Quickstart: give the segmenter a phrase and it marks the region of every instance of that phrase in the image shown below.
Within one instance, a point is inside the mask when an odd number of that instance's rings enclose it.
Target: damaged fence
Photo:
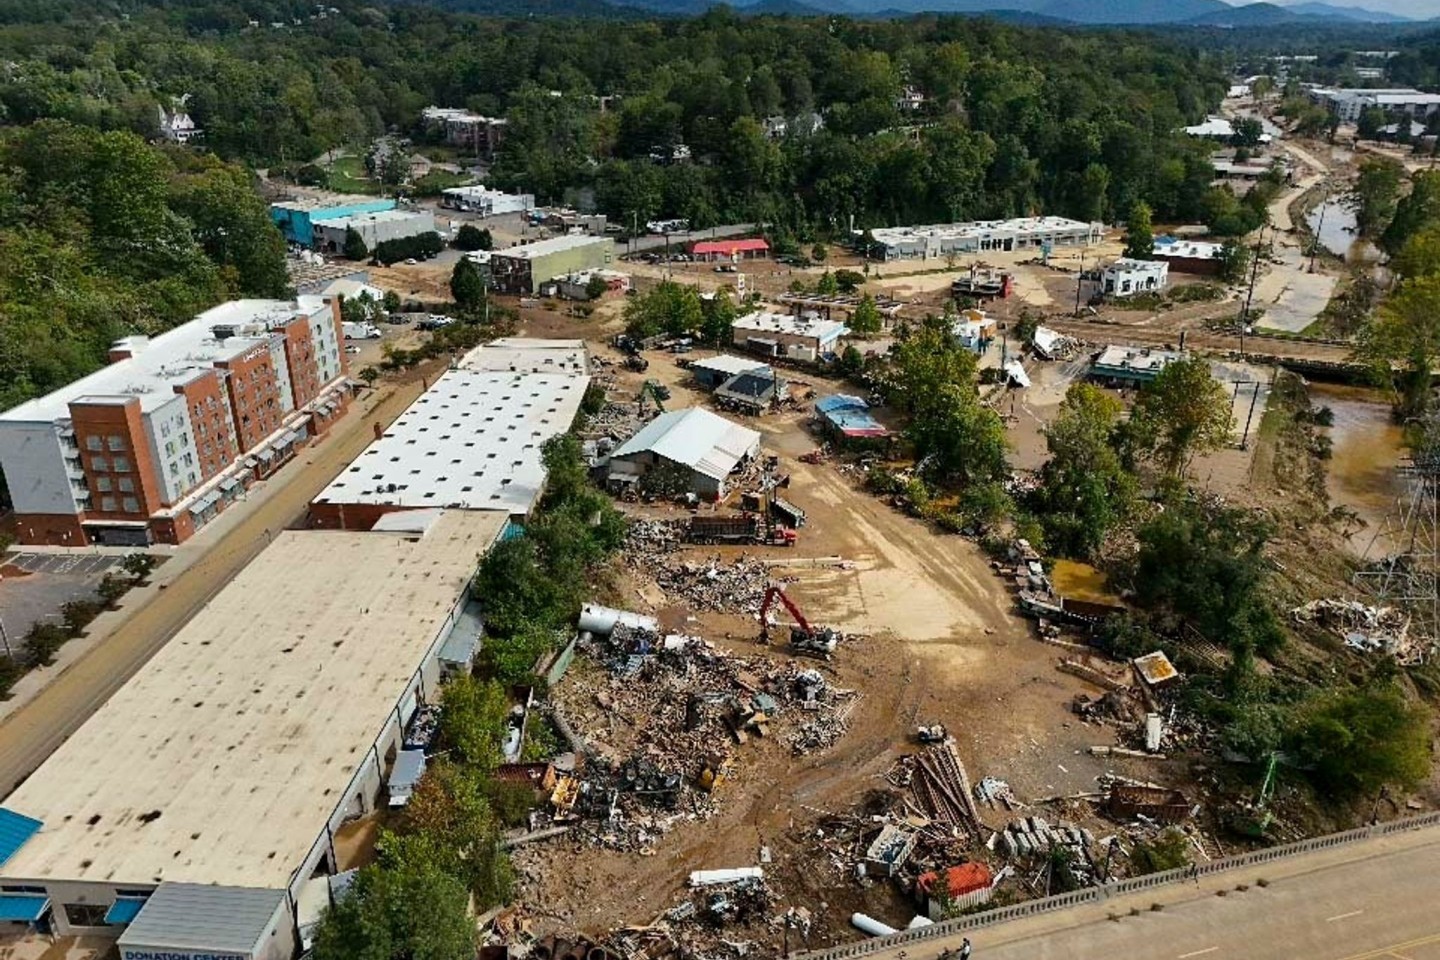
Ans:
[[[1179,882],[1195,881],[1206,876],[1404,832],[1440,827],[1440,811],[1250,852],[1177,869],[1086,888],[1059,895],[978,913],[890,935],[796,955],[797,960],[835,960],[872,955],[896,947],[941,939],[1016,919],[1090,903],[1096,903],[1138,891]]]

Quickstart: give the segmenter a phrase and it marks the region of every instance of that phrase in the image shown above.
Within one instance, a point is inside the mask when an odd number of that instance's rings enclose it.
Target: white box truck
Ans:
[[[389,807],[393,809],[401,808],[407,805],[426,768],[426,756],[423,750],[401,750],[397,755],[388,780],[387,789]]]
[[[357,340],[378,339],[382,337],[380,329],[371,322],[345,322],[342,327],[345,340]]]

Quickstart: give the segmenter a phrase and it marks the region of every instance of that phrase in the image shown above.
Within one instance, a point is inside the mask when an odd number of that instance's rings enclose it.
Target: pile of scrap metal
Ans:
[[[1317,599],[1295,608],[1290,613],[1297,623],[1318,625],[1339,635],[1347,647],[1365,653],[1383,653],[1394,657],[1398,663],[1409,666],[1422,663],[1436,652],[1437,646],[1435,639],[1411,634],[1412,619],[1401,610],[1389,606],[1375,607],[1351,600]]]
[[[550,795],[549,822],[534,817],[531,830],[545,830],[552,823],[576,825],[572,833],[604,846],[645,851],[675,822],[708,818],[714,812],[723,784],[735,773],[738,750],[754,738],[779,737],[796,752],[824,749],[844,734],[857,693],[834,688],[819,671],[762,656],[736,657],[695,636],[662,635],[654,618],[590,604],[581,611],[578,650],[609,669],[576,671],[551,691],[556,715],[583,745],[588,761],[572,775],[560,777]]]
[[[919,811],[954,837],[978,837],[984,828],[973,798],[970,781],[956,750],[953,739],[947,739],[899,762],[891,774],[891,781],[907,786]]]

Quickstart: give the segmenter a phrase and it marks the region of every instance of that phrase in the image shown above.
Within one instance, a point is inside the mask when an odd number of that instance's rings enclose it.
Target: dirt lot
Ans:
[[[858,885],[817,850],[813,831],[826,813],[851,811],[879,787],[895,759],[912,750],[915,723],[945,722],[973,779],[988,775],[1005,777],[1021,798],[1093,791],[1097,775],[1107,770],[1144,778],[1162,776],[1149,761],[1106,762],[1080,751],[1093,744],[1113,742],[1113,732],[1089,728],[1069,711],[1074,695],[1100,691],[1053,669],[1064,651],[1033,638],[1030,625],[1013,613],[1013,598],[974,543],[957,536],[938,535],[858,489],[855,478],[830,464],[806,465],[794,459],[815,446],[803,411],[750,420],[793,478],[786,497],[809,513],[797,548],[758,548],[768,557],[792,561],[775,573],[795,580],[785,588],[810,619],[862,637],[844,644],[832,665],[834,683],[863,693],[848,734],[831,750],[797,759],[773,739],[745,749],[737,775],[722,788],[719,813],[707,821],[683,822],[656,844],[654,856],[597,850],[564,840],[523,852],[518,859],[527,876],[522,899],[544,911],[543,930],[571,927],[595,934],[625,923],[648,923],[674,902],[689,870],[754,865],[763,845],[773,852],[767,875],[784,904],[808,907],[817,919],[812,945],[850,939],[849,913],[860,908],[902,926],[914,913],[887,884]],[[757,652],[754,615],[704,614],[693,620],[642,575],[626,581],[619,601],[749,656]],[[685,385],[686,373],[653,353],[647,375],[673,386],[672,408],[704,400]],[[611,368],[616,399],[633,397],[642,376]],[[738,548],[694,547],[685,552],[699,559]],[[846,567],[805,565],[808,558],[842,557]],[[684,515],[680,508],[645,508],[650,513]]]

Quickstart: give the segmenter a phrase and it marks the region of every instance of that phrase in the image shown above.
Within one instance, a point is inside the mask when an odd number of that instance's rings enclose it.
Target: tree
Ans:
[[[1252,149],[1259,146],[1264,131],[1263,126],[1259,119],[1247,116],[1239,117],[1232,121],[1233,134],[1232,139],[1233,145],[1239,148]]]
[[[1247,246],[1235,240],[1231,239],[1226,241],[1221,247],[1219,254],[1219,270],[1217,275],[1223,282],[1233,284],[1242,282],[1245,278],[1249,264],[1250,252]]]
[[[546,491],[544,501],[546,505],[558,505],[574,499],[584,490],[589,489],[588,468],[580,442],[575,435],[567,432],[547,439],[541,446],[541,456],[546,475]]]
[[[630,299],[624,311],[627,334],[641,339],[662,334],[678,336],[694,331],[701,326],[703,319],[701,301],[695,287],[664,280],[647,292]]]
[[[1377,107],[1368,107],[1361,111],[1357,124],[1357,138],[1364,140],[1373,140],[1388,121],[1384,111]]]
[[[137,552],[125,555],[121,562],[121,568],[127,573],[132,576],[137,583],[143,582],[159,563],[158,558],[149,554]]]
[[[1396,161],[1386,158],[1370,156],[1361,161],[1352,194],[1356,202],[1356,224],[1360,235],[1366,237],[1377,237],[1389,225],[1396,210],[1398,191],[1404,168]]]
[[[1293,740],[1297,754],[1314,767],[1314,777],[1320,787],[1343,796],[1369,795],[1388,785],[1410,790],[1427,778],[1430,771],[1430,714],[1422,706],[1409,703],[1401,690],[1392,684],[1377,685],[1349,691],[1330,691],[1316,695],[1299,709]]]
[[[112,573],[106,573],[102,579],[97,589],[98,594],[107,608],[113,608],[118,601],[132,588],[132,583]]]
[[[504,688],[496,682],[481,681],[469,676],[462,676],[454,679],[442,689],[439,735],[454,757],[471,769],[486,771],[493,770],[502,760],[501,750],[509,707]]]
[[[1412,174],[1412,190],[1397,202],[1395,213],[1380,238],[1380,247],[1393,258],[1401,252],[1413,236],[1440,223],[1440,171],[1424,170]]]
[[[731,343],[733,338],[733,325],[738,313],[727,288],[721,288],[709,299],[702,302],[702,311],[703,317],[700,329],[702,341],[719,349],[723,348]]]
[[[825,271],[817,282],[816,289],[817,294],[824,296],[834,296],[838,294],[839,290],[838,283],[833,273],[829,270]]]
[[[1430,274],[1404,280],[1397,291],[1384,302],[1370,324],[1362,329],[1356,356],[1368,362],[1377,380],[1387,385],[1394,395],[1397,413],[1404,419],[1419,417],[1429,410],[1431,398],[1431,371],[1440,352],[1440,275]]]
[[[472,224],[467,223],[462,225],[457,232],[452,245],[459,250],[467,252],[492,250],[493,246],[493,239],[489,230],[479,228]]]
[[[352,227],[347,227],[342,251],[342,255],[347,259],[354,261],[364,261],[369,255],[370,251],[361,234]]]
[[[594,300],[603,296],[609,289],[609,285],[606,279],[602,276],[597,274],[591,276],[586,285],[585,292],[587,299]]]
[[[473,312],[482,306],[486,298],[486,284],[477,264],[468,258],[462,256],[454,266],[450,282],[450,288],[454,301],[464,311]]]
[[[861,299],[850,320],[849,326],[854,333],[861,335],[872,335],[880,332],[883,326],[881,314],[873,298],[869,294],[865,294]]]
[[[412,960],[473,960],[475,953],[475,928],[467,913],[467,896],[463,884],[436,866],[411,862],[395,870],[373,865],[362,869],[345,895],[323,914],[315,933],[313,952],[314,960],[392,960],[402,957]]]
[[[848,295],[856,292],[865,281],[864,275],[857,271],[846,269],[836,269],[835,274],[835,279],[840,293]]]
[[[811,260],[818,264],[822,264],[826,261],[828,253],[827,249],[823,243],[815,243],[811,249]]]
[[[1131,418],[1133,433],[1141,448],[1158,461],[1167,475],[1176,478],[1183,476],[1196,455],[1220,449],[1229,439],[1232,428],[1230,401],[1223,388],[1213,376],[1208,361],[1198,357],[1189,357],[1169,363],[1150,384],[1142,389]]]
[[[1125,235],[1124,256],[1131,259],[1144,260],[1153,259],[1154,240],[1151,208],[1144,201],[1138,201],[1132,206]]]
[[[1389,264],[1391,268],[1402,281],[1440,274],[1440,221],[1418,231],[1408,238]]]
[[[383,296],[382,304],[384,309],[387,314],[396,314],[401,308],[402,304],[400,296],[395,290],[386,290]]]
[[[1098,551],[1110,530],[1130,513],[1136,492],[1134,476],[1126,470],[1119,453],[1117,436],[1124,408],[1118,399],[1091,384],[1077,383],[1070,387],[1055,419],[1045,431],[1050,458],[1041,469],[1036,510],[1046,533],[1046,544],[1063,555],[1087,558]]]
[[[864,358],[860,351],[852,344],[848,344],[842,351],[836,366],[836,372],[842,377],[849,379],[856,379],[864,370]]]
[[[508,900],[515,875],[501,848],[501,823],[487,797],[492,778],[443,757],[431,762],[404,810],[397,837],[385,837],[381,851],[384,864],[392,868],[411,862],[436,866],[463,883],[473,893],[482,909]]]
[[[1284,635],[1261,593],[1269,570],[1263,551],[1272,530],[1263,519],[1239,509],[1223,508],[1208,511],[1189,501],[1174,504],[1136,531],[1139,545],[1132,578],[1139,603],[1146,608],[1192,624],[1203,636],[1228,645],[1239,661],[1246,661],[1253,650],[1271,654],[1283,643]]]
[[[380,375],[379,371],[373,366],[367,366],[359,371],[358,377],[369,386],[373,386],[374,382],[379,379]]]

